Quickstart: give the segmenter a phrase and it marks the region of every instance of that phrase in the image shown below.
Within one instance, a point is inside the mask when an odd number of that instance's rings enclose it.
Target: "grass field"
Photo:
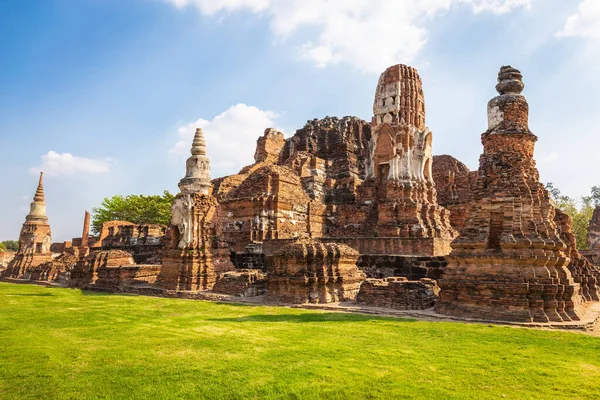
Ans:
[[[470,324],[427,322],[271,307],[258,307],[185,300],[93,293],[76,290],[0,283],[0,397],[4,399],[34,398],[38,399],[99,398],[121,399],[138,398],[189,398],[198,399],[281,398],[300,399],[323,398],[355,399],[359,398],[488,399],[600,399],[600,338],[566,332],[555,332]]]

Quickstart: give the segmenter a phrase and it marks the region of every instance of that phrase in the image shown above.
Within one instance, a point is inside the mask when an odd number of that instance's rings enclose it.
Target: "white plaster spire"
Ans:
[[[192,143],[191,154],[194,155],[206,155],[206,145],[202,129],[198,128],[197,128],[195,132],[194,138]]]
[[[37,189],[36,190],[33,201],[30,205],[30,211],[25,220],[47,220],[45,198],[43,186],[43,172],[40,172],[40,175]]]
[[[202,129],[197,128],[193,140],[191,150],[191,155],[186,162],[186,175],[179,183],[179,187],[182,193],[187,194],[198,193],[208,195],[212,187],[210,176],[210,161],[206,154],[206,145],[203,134]]]

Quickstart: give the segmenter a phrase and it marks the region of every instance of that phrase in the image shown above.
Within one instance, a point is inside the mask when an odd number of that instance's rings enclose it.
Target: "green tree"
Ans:
[[[573,221],[574,234],[577,242],[577,246],[579,250],[588,250],[587,238],[590,220],[592,219],[593,212],[595,207],[600,204],[600,187],[594,186],[591,190],[591,196],[581,196],[578,200],[562,195],[559,189],[555,187],[552,183],[547,183],[546,187],[555,203],[555,206],[571,217]]]
[[[20,244],[16,241],[12,240],[7,240],[2,242],[6,249],[10,251],[18,251],[19,245]]]
[[[0,243],[0,253],[6,252],[7,250],[6,246],[2,243]]]
[[[101,224],[108,221],[117,220],[128,221],[137,224],[161,224],[166,225],[169,223],[171,215],[171,207],[175,196],[165,190],[162,195],[126,195],[128,196],[117,195],[103,200],[100,207],[91,209],[93,213],[92,232],[98,234],[101,228]]]
[[[546,188],[549,192],[552,198],[555,202],[558,202],[560,200],[561,196],[561,191],[557,188],[550,182],[548,182],[545,186],[547,187]]]

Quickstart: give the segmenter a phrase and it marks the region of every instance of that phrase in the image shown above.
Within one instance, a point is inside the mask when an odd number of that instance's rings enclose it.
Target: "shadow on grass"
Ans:
[[[218,301],[214,303],[220,305],[225,305],[235,307],[246,307],[246,308],[250,307],[265,306],[265,304],[244,303],[227,302],[223,301],[222,301]]]
[[[324,322],[355,322],[378,321],[412,322],[416,322],[416,319],[393,318],[356,314],[334,313],[309,313],[304,314],[256,315],[234,318],[217,318],[207,319],[208,321],[223,322],[282,322],[301,323]]]
[[[14,294],[6,294],[6,296],[22,296],[41,297],[54,296],[53,294],[49,293],[33,293],[29,294],[21,293],[16,293]]]
[[[99,291],[95,291],[81,290],[81,294],[84,296],[103,297],[126,295],[128,295],[125,293],[118,293]]]

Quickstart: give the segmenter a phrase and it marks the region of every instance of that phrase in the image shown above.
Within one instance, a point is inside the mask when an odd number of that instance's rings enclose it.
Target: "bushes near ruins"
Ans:
[[[0,243],[0,250],[1,252],[2,250],[1,249],[4,248],[4,251],[18,251],[19,245],[20,244],[16,241],[12,240],[7,240]]]
[[[588,250],[588,243],[587,239],[589,224],[595,208],[600,206],[600,187],[596,186],[592,187],[590,196],[581,196],[578,200],[568,196],[562,195],[561,191],[551,183],[547,183],[546,186],[557,208],[561,209],[565,213],[569,215],[573,220],[574,233],[576,238],[578,250]]]
[[[148,224],[169,225],[171,214],[171,207],[175,196],[165,189],[162,195],[117,195],[110,197],[104,198],[100,207],[91,209],[93,213],[92,232],[97,235],[100,231],[102,223],[115,220],[126,221],[136,224]]]

